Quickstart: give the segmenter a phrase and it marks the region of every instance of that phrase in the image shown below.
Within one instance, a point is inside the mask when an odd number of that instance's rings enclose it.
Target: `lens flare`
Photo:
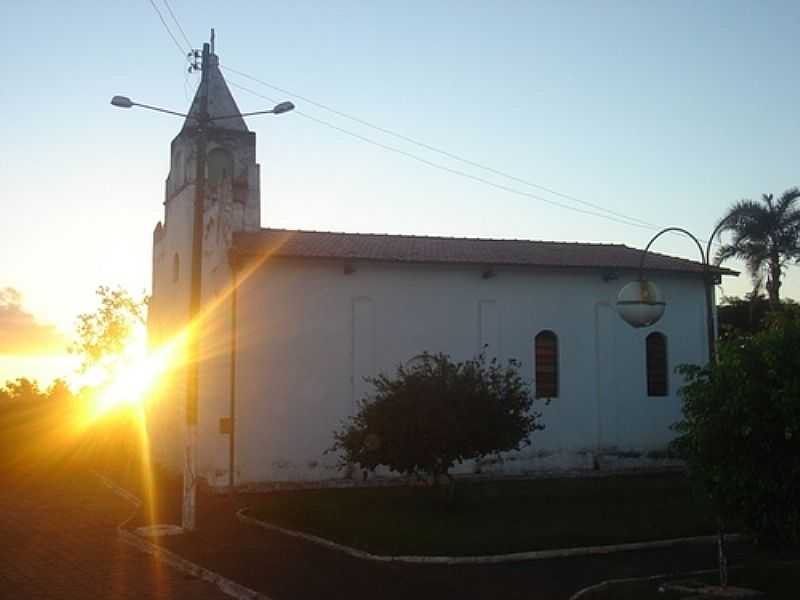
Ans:
[[[120,408],[143,408],[146,402],[154,395],[167,372],[175,366],[185,335],[179,336],[155,350],[148,350],[145,328],[141,327],[132,334],[122,353],[114,358],[112,363],[91,367],[77,382],[79,386],[91,388],[83,413],[83,423],[87,425]]]

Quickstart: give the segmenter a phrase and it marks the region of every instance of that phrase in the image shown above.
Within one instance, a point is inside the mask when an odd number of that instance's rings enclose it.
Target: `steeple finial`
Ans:
[[[219,68],[219,59],[215,52],[215,32],[212,27],[210,34],[210,41],[203,44],[201,63],[201,80],[183,127],[194,127],[200,122],[204,123],[211,120],[214,129],[224,129],[248,132],[246,124],[241,116],[237,105],[229,89]]]

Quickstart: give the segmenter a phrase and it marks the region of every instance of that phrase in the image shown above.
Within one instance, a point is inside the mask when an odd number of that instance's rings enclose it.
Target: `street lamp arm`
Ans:
[[[239,113],[212,117],[206,120],[211,121],[220,120],[239,117],[243,117],[266,114],[275,114],[277,115],[294,110],[295,107],[293,103],[288,101],[284,101],[274,106],[272,109],[252,112],[244,113]]]
[[[646,257],[653,243],[662,235],[668,232],[680,232],[691,238],[697,246],[700,253],[703,267],[703,279],[706,310],[706,317],[708,352],[709,363],[713,363],[715,359],[715,332],[713,300],[713,282],[711,277],[709,261],[711,241],[723,225],[724,221],[717,226],[708,240],[708,244],[705,251],[697,237],[687,230],[679,227],[669,227],[662,230],[653,236],[646,246],[640,258],[639,271],[640,284],[643,291],[646,286],[652,285],[644,280],[644,266]],[[626,319],[628,322],[637,326],[635,322]],[[618,306],[625,303],[618,302]],[[624,287],[621,293],[625,291]]]
[[[643,280],[644,266],[645,260],[649,250],[653,243],[662,235],[669,232],[679,232],[688,236],[694,241],[697,246],[701,256],[701,260],[704,266],[704,269],[708,267],[708,263],[707,259],[709,250],[704,253],[704,251],[700,242],[697,237],[687,230],[679,227],[669,227],[660,231],[652,237],[646,246],[640,258],[639,271],[640,280]],[[713,233],[712,235],[710,239],[713,239]],[[710,240],[709,242],[709,248],[710,250]]]
[[[170,114],[182,117],[187,117],[187,114],[177,112],[150,105],[134,102],[129,98],[125,96],[114,96],[111,100],[111,105],[121,108],[129,108],[136,106],[159,112]]]
[[[274,109],[245,113],[239,113],[212,117],[207,120],[210,121],[214,121],[227,119],[231,118],[252,116],[256,115],[267,114],[273,114],[275,113]]]
[[[133,102],[132,105],[144,108],[155,111],[173,115],[183,117],[187,117],[187,114],[169,110],[149,105]]]
[[[707,241],[706,253],[707,261],[710,265],[711,261],[711,246],[714,239],[717,235],[727,224],[731,217],[725,216],[716,226],[709,237]]]

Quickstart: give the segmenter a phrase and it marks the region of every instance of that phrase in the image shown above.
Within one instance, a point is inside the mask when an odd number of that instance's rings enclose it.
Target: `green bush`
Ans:
[[[519,375],[517,362],[513,360],[503,367],[494,360],[487,362],[483,356],[462,362],[453,362],[448,355],[424,353],[399,367],[394,378],[383,374],[369,380],[374,387],[374,394],[360,402],[359,412],[345,423],[340,431],[334,433],[335,443],[331,451],[341,451],[342,464],[354,464],[371,471],[381,464],[402,474],[426,474],[436,481],[445,476],[455,463],[504,451],[517,450],[530,443],[531,433],[544,428],[538,421],[541,415],[531,410],[534,400],[529,386]]]
[[[717,512],[723,519],[741,521],[759,540],[787,544],[800,544],[800,321],[778,315],[770,318],[768,328],[752,336],[734,338],[720,343],[717,363],[711,367],[683,366],[679,368],[688,382],[682,390],[684,419],[673,427],[681,435],[673,442],[674,447],[687,462],[692,476],[709,496]]]

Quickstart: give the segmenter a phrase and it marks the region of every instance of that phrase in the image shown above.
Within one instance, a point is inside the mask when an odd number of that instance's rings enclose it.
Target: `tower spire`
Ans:
[[[248,131],[246,124],[231,93],[219,68],[219,59],[215,52],[215,30],[211,28],[210,41],[203,44],[201,67],[201,80],[183,128],[191,128],[197,125],[198,121],[213,119],[213,128],[243,131]],[[229,118],[219,118],[224,116]]]

